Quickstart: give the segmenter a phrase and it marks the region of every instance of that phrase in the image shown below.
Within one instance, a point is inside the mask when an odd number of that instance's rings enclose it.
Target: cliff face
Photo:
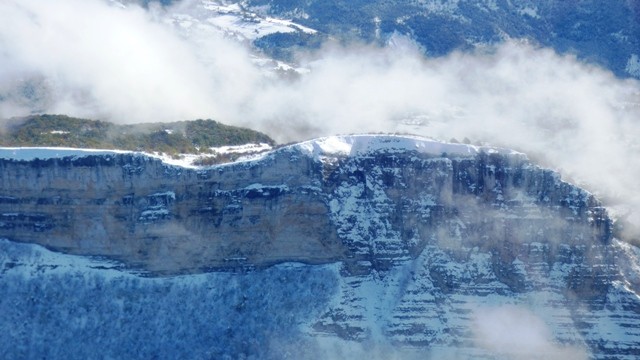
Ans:
[[[322,302],[298,322],[288,320],[309,340],[320,335],[355,343],[381,339],[404,349],[429,349],[434,355],[460,357],[529,356],[519,343],[503,346],[490,336],[497,329],[482,327],[499,317],[540,324],[539,356],[551,358],[570,353],[579,357],[634,356],[640,353],[637,249],[612,238],[610,221],[601,205],[590,193],[562,181],[558,174],[531,164],[524,155],[504,150],[434,142],[417,138],[386,136],[352,136],[321,139],[282,148],[253,160],[209,168],[191,169],[167,165],[155,159],[135,154],[109,154],[36,160],[0,159],[0,236],[14,241],[39,244],[64,253],[111,257],[150,275],[230,270],[240,278],[246,270],[278,272],[271,264],[301,261],[300,270],[324,274],[307,287],[305,280],[290,294],[292,304],[314,292]],[[243,306],[237,310],[240,320],[250,313],[252,296],[264,290],[268,299],[273,285],[267,280],[262,290],[226,289],[237,292]],[[4,273],[10,273],[17,262],[5,260]]]
[[[152,272],[194,272],[237,265],[259,267],[285,261],[320,263],[344,260],[357,272],[361,261],[369,261],[377,269],[387,269],[395,262],[418,256],[427,245],[463,246],[498,251],[501,261],[512,261],[525,243],[560,239],[571,245],[605,243],[610,239],[609,222],[604,211],[591,195],[560,180],[557,174],[533,166],[520,154],[501,154],[491,149],[478,149],[464,145],[448,145],[454,153],[438,150],[443,144],[416,139],[361,137],[327,140],[352,149],[353,157],[342,151],[322,150],[323,143],[306,143],[281,149],[256,160],[203,169],[190,169],[167,165],[159,160],[136,154],[107,154],[17,161],[10,159],[0,159],[0,236],[17,241],[35,243],[74,254],[110,256]]]
[[[134,154],[116,154],[28,161],[2,160],[0,166],[2,174],[0,202],[1,224],[0,236],[19,241],[35,243],[74,254],[110,256],[136,267],[158,273],[200,272],[208,269],[238,266],[261,266],[289,260],[301,260],[307,262],[325,262],[341,258],[343,250],[330,223],[329,210],[319,189],[312,187],[315,163],[310,159],[289,160],[289,155],[277,154],[264,160],[203,170],[186,169],[167,165],[156,159]]]

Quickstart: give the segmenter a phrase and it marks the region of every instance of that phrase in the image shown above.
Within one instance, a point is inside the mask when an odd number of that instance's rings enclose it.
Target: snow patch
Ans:
[[[143,210],[139,218],[140,221],[144,220],[149,221],[161,219],[170,215],[170,213],[167,209],[162,207],[158,207],[157,209]]]
[[[638,55],[636,54],[632,54],[628,61],[625,69],[628,74],[635,77],[640,77],[640,59]]]
[[[536,8],[535,7],[531,7],[527,6],[518,11],[519,14],[524,16],[525,15],[535,19],[540,19],[540,15],[538,13]]]
[[[209,149],[213,152],[219,154],[242,154],[258,152],[267,151],[272,149],[271,145],[264,143],[260,143],[258,144],[248,144],[232,146],[212,147]]]
[[[175,192],[171,191],[167,191],[165,192],[160,192],[149,195],[149,197],[158,197],[171,198],[169,199],[175,200],[176,198]]]
[[[0,149],[0,158],[16,160],[29,161],[37,159],[45,159],[69,157],[82,157],[94,155],[107,155],[131,153],[131,151],[95,149],[86,149],[55,147],[4,147]]]
[[[194,6],[180,7],[171,16],[170,22],[187,31],[195,26],[201,28],[208,28],[240,41],[247,40],[251,41],[275,33],[289,33],[300,32],[308,34],[317,34],[316,30],[307,27],[296,23],[288,19],[282,19],[261,15],[250,10],[239,3],[228,4],[223,2],[204,0]]]
[[[416,151],[420,153],[438,155],[450,155],[470,157],[476,155],[481,152],[505,154],[521,154],[512,150],[483,146],[482,147],[464,144],[449,143],[417,136],[397,135],[350,135],[348,136],[337,136],[321,138],[304,142],[293,146],[298,148],[304,152],[315,157],[330,156],[351,156],[367,154],[383,150],[393,152]]]

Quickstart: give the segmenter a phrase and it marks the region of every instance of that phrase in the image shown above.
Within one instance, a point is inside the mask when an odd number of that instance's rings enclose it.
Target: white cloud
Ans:
[[[565,346],[554,343],[552,334],[544,321],[528,310],[515,306],[507,305],[499,307],[479,309],[475,314],[475,319],[473,329],[474,336],[477,344],[490,353],[516,360],[543,359],[571,360],[588,359],[585,349],[575,346]]]
[[[131,6],[125,9],[94,0],[64,0],[55,2],[38,0],[8,0],[0,3],[0,42],[4,51],[2,81],[17,80],[36,73],[46,77],[54,90],[52,101],[46,111],[53,112],[65,112],[89,116],[105,116],[125,121],[129,119],[154,121],[205,115],[216,111],[215,104],[210,101],[210,96],[214,95],[205,66],[196,58],[190,45],[186,44],[166,27],[152,21],[149,14],[139,7]]]

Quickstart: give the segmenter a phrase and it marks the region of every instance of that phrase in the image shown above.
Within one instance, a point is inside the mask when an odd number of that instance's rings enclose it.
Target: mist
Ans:
[[[554,343],[552,333],[543,320],[527,309],[512,305],[505,305],[499,307],[478,309],[475,313],[473,331],[476,342],[480,347],[492,353],[506,358],[519,360],[538,359],[576,360],[583,360],[589,358],[586,350],[577,346],[564,346]]]
[[[0,118],[21,115],[29,111],[57,113],[112,120],[118,122],[139,122],[164,121],[216,115],[220,103],[215,100],[227,85],[234,86],[230,80],[225,86],[195,54],[193,45],[182,40],[168,27],[156,20],[151,12],[136,6],[123,8],[97,0],[67,0],[52,2],[33,0],[8,1],[0,2],[0,49],[0,83],[5,84],[4,89],[0,89],[0,98],[5,98],[0,107]],[[34,109],[24,109],[29,96],[36,98]],[[215,43],[221,51],[227,50],[224,43]],[[26,96],[17,92],[25,87],[29,87]],[[241,51],[236,45],[229,52]]]
[[[246,126],[264,131],[282,143],[326,135],[368,132],[407,132],[446,140],[457,139],[513,148],[528,154],[533,160],[562,172],[563,177],[592,191],[609,205],[617,217],[629,220],[625,235],[629,240],[638,236],[630,224],[640,224],[640,168],[634,164],[640,153],[640,144],[634,135],[640,133],[640,82],[615,77],[610,71],[583,63],[571,55],[563,55],[517,39],[473,52],[454,53],[442,58],[427,58],[410,39],[396,33],[383,48],[358,44],[343,46],[328,44],[318,51],[299,54],[295,65],[304,71],[295,76],[279,77],[255,64],[256,55],[247,44],[230,39],[209,27],[182,28],[166,20],[193,4],[187,0],[170,7],[142,7],[98,0],[61,0],[54,3],[37,0],[5,0],[0,5],[0,119],[32,113],[59,113],[126,123],[211,118],[230,124]]]

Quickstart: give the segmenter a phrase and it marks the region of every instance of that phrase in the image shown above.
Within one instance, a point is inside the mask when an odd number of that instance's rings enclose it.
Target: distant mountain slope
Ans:
[[[385,42],[391,34],[397,33],[409,35],[431,56],[441,56],[456,50],[471,49],[500,42],[510,38],[524,38],[552,48],[562,53],[575,53],[581,59],[607,67],[620,76],[640,78],[640,2],[631,0],[594,1],[590,0],[569,1],[491,0],[359,0],[355,1],[337,0],[247,0],[248,5],[257,8],[267,9],[270,15],[289,19],[337,39],[350,40],[357,39],[369,42]],[[270,37],[271,42],[261,39],[255,43],[275,55],[291,44],[300,45],[301,41],[310,42],[306,38],[296,43],[291,38],[297,34],[291,34],[284,37]]]
[[[0,146],[50,146],[132,150],[153,152],[155,151],[170,154],[207,152],[207,148],[229,145],[240,145],[250,143],[275,143],[270,137],[262,133],[249,129],[225,125],[212,120],[200,120],[165,123],[149,123],[130,125],[119,125],[103,121],[74,118],[63,115],[36,115],[23,118],[16,118],[9,121],[0,135]]]

